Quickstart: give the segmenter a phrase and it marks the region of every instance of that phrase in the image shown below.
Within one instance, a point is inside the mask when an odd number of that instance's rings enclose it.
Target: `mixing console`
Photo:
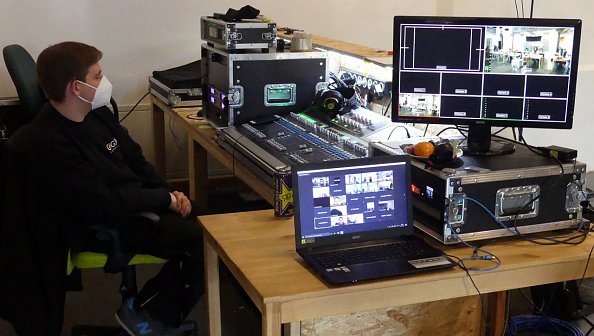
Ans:
[[[310,110],[309,113],[314,117],[337,129],[356,136],[360,138],[364,138],[382,129],[392,125],[391,119],[380,114],[372,112],[364,108],[358,108],[347,113],[340,115],[331,115],[327,113],[316,110]]]
[[[365,135],[371,135],[392,123],[386,118],[367,110],[361,109],[330,120],[326,119],[315,118],[303,113],[298,114],[292,113],[282,116],[277,115],[265,122],[250,122],[224,128],[217,140],[219,144],[233,154],[235,158],[241,161],[263,177],[267,179],[273,176],[279,170],[296,163],[318,162],[359,158],[370,156],[369,147]]]
[[[332,129],[304,115],[292,113],[286,117],[277,116],[274,121],[263,124],[257,124],[245,123],[236,129],[241,135],[254,143],[286,164],[348,159],[368,156],[368,148],[367,144],[355,138]]]

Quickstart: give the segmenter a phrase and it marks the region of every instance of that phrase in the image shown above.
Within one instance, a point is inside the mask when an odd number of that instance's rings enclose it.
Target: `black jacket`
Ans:
[[[115,223],[132,214],[141,211],[166,209],[170,203],[169,188],[143,156],[140,146],[133,141],[108,108],[104,107],[90,112],[83,122],[77,123],[64,118],[49,103],[32,122],[18,130],[4,146],[2,162],[2,186],[0,195],[2,202],[0,229],[0,315],[13,323],[20,335],[59,335],[62,323],[64,303],[66,255],[69,248],[79,248],[87,226],[99,223]]]

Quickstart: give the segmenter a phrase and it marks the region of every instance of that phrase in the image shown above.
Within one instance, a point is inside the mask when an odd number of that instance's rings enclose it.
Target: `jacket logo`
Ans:
[[[106,148],[110,154],[114,152],[118,147],[118,143],[116,138],[113,138],[110,142],[106,144]]]
[[[137,327],[139,331],[140,335],[144,335],[148,334],[152,332],[152,329],[150,329],[150,324],[147,322],[142,322],[137,324]]]

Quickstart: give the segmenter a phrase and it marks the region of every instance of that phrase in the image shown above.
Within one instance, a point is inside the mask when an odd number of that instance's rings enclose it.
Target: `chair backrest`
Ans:
[[[20,102],[27,119],[30,120],[36,115],[47,100],[38,82],[36,74],[36,63],[30,54],[20,45],[13,44],[5,47],[3,50],[3,55],[8,71],[17,91]]]

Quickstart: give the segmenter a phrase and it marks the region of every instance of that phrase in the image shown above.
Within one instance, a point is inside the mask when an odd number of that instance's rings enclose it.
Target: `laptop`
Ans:
[[[410,156],[384,156],[358,159],[301,164],[292,166],[292,183],[295,212],[294,220],[297,252],[322,279],[331,284],[342,284],[453,267],[455,263],[444,255],[442,251],[435,249],[413,234]]]

